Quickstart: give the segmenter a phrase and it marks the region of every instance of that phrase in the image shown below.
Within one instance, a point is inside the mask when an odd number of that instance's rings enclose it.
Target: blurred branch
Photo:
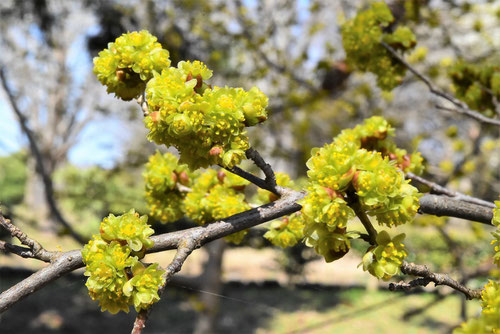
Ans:
[[[386,49],[402,64],[419,79],[428,87],[429,91],[435,95],[445,99],[453,104],[458,108],[448,108],[440,106],[436,106],[438,109],[451,111],[463,114],[476,120],[481,122],[493,125],[500,126],[500,120],[492,119],[485,116],[476,111],[470,109],[467,104],[451,95],[439,89],[431,80],[421,73],[419,72],[407,62],[404,59],[399,53],[386,43],[381,41],[381,45]]]
[[[268,66],[279,73],[289,76],[291,79],[312,92],[316,93],[320,90],[318,88],[303,78],[299,76],[291,70],[284,65],[275,62],[271,60],[265,52],[254,42],[255,38],[252,34],[252,30],[247,23],[247,18],[243,15],[244,11],[242,2],[238,0],[235,2],[237,10],[237,19],[241,26],[243,31],[243,35],[252,48],[256,51],[258,55],[265,63]]]
[[[468,109],[460,108],[450,108],[440,105],[439,105],[434,106],[438,109],[463,114],[470,117],[475,119],[483,123],[490,124],[498,126],[500,126],[500,120],[497,120],[489,118],[472,110]]]
[[[69,223],[63,216],[58,207],[54,196],[53,183],[51,177],[46,170],[43,157],[36,140],[35,135],[28,126],[28,120],[18,107],[15,96],[8,85],[4,67],[0,67],[0,79],[3,88],[7,96],[12,108],[18,119],[22,130],[28,139],[29,145],[36,162],[36,169],[42,179],[44,186],[45,194],[45,198],[53,216],[68,232],[74,239],[83,244],[87,241],[75,231]]]
[[[491,208],[495,208],[496,207],[494,203],[490,202],[454,191],[444,187],[436,183],[416,175],[410,172],[406,172],[406,178],[409,179],[414,180],[422,184],[427,186],[431,189],[431,193],[445,195],[454,199],[475,204]]]
[[[418,265],[404,261],[400,267],[403,274],[411,275],[421,277],[409,282],[390,283],[389,288],[392,291],[408,291],[416,287],[424,287],[432,282],[436,285],[446,285],[464,294],[467,299],[481,299],[481,289],[471,289],[453,279],[446,274],[434,273],[429,270],[426,265]]]

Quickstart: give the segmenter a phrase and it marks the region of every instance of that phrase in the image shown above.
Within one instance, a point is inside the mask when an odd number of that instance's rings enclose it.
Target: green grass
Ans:
[[[425,305],[434,300],[434,296],[430,294],[415,294],[409,295],[385,291],[373,291],[369,292],[363,289],[352,289],[339,293],[340,301],[337,305],[322,310],[318,310],[307,306],[293,312],[277,312],[266,327],[260,328],[256,333],[285,333],[289,334],[308,333],[430,333],[448,333],[452,327],[460,323],[460,300],[461,296],[455,295],[449,297],[440,302],[436,303],[421,313],[408,319],[402,318],[405,313]],[[469,301],[467,305],[468,314],[473,315],[479,310],[479,301]]]

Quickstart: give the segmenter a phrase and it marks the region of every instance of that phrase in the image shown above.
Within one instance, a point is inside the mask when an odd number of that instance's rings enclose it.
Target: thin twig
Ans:
[[[248,148],[245,153],[248,159],[251,159],[255,164],[258,167],[262,170],[265,176],[265,179],[266,183],[267,183],[273,187],[277,187],[276,181],[276,177],[274,172],[270,164],[266,163],[265,161],[259,153],[258,151],[252,148]]]
[[[465,295],[467,299],[481,299],[481,289],[471,289],[453,279],[446,274],[436,273],[431,272],[425,265],[418,265],[404,261],[400,268],[403,274],[418,276],[421,278],[405,283],[394,283],[390,284],[389,289],[393,291],[400,290],[409,290],[416,287],[425,286],[432,282],[436,285],[445,285],[450,287],[457,291],[461,292]]]
[[[479,121],[485,123],[500,126],[500,120],[492,119],[487,117],[476,111],[470,109],[467,104],[451,95],[441,90],[428,78],[417,70],[407,62],[404,59],[398,52],[385,42],[381,41],[381,45],[390,52],[393,57],[395,58],[427,86],[430,92],[435,95],[445,99],[455,105],[458,109],[447,108],[438,106],[435,106],[439,109],[457,112],[466,115]]]
[[[265,162],[265,161],[255,149],[249,148],[246,152],[247,158],[252,160],[255,164],[255,165],[261,169],[265,176],[265,179],[262,179],[236,166],[232,168],[225,168],[229,171],[247,180],[252,183],[261,188],[269,191],[273,193],[278,196],[282,196],[285,191],[286,193],[286,188],[277,185],[276,181],[276,177],[274,172],[269,164]]]
[[[454,198],[454,199],[480,205],[491,208],[495,208],[496,207],[494,203],[477,198],[455,191],[451,190],[436,183],[421,177],[410,172],[407,172],[405,176],[408,179],[414,180],[429,187],[431,189],[431,193],[438,194],[442,194]]]
[[[450,108],[440,105],[439,105],[434,106],[438,109],[457,113],[463,114],[484,123],[493,125],[500,126],[500,120],[492,119],[473,111],[469,109]]]
[[[186,238],[179,241],[179,242],[176,254],[174,258],[166,269],[165,278],[165,282],[158,291],[158,295],[161,296],[171,278],[178,272],[179,272],[188,256],[189,256],[196,247],[197,243],[194,239],[190,238]],[[130,334],[140,334],[145,327],[147,321],[152,308],[152,306],[145,310],[141,310],[138,314],[134,322],[133,328]]]
[[[7,242],[0,240],[0,251],[2,252],[14,254],[24,258],[32,258],[44,261],[45,262],[50,262],[50,259],[40,258],[38,258],[30,248],[14,245],[11,244]]]
[[[27,234],[22,231],[17,226],[13,225],[10,220],[5,218],[0,209],[0,225],[12,235],[10,236],[17,238],[23,245],[28,246],[32,256],[28,256],[31,254],[27,250],[22,247],[15,247],[7,243],[4,243],[3,248],[21,256],[35,258],[41,260],[45,262],[49,262],[54,254],[53,252],[49,252],[43,248],[41,244],[35,240],[30,238]],[[0,245],[0,249],[2,248]]]

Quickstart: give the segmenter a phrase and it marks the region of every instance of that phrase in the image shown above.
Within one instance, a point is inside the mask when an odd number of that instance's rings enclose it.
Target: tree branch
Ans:
[[[262,179],[236,166],[230,169],[226,168],[229,171],[245,179],[254,184],[260,188],[267,190],[273,193],[278,196],[282,196],[286,191],[286,189],[282,187],[277,185],[276,181],[276,177],[274,172],[269,164],[265,162],[265,161],[255,149],[249,148],[245,152],[248,159],[251,159],[255,164],[258,167],[262,170],[265,176],[265,179]]]
[[[195,245],[193,249],[198,248],[209,242],[263,223],[292,213],[300,210],[301,206],[296,203],[305,196],[305,192],[299,192],[284,188],[284,192],[281,198],[271,203],[249,210],[210,224],[202,226],[160,235],[151,237],[155,244],[147,253],[159,252],[178,248],[182,240],[191,240]],[[38,271],[29,277],[0,294],[0,314],[25,297],[40,289],[48,283],[84,265],[81,256],[81,250],[74,250],[68,252],[62,253],[54,259],[50,265]]]
[[[19,108],[13,93],[8,86],[3,67],[0,67],[0,79],[3,88],[6,93],[11,106],[19,121],[22,130],[28,138],[29,145],[36,162],[36,169],[42,179],[44,186],[45,194],[45,198],[53,216],[69,233],[74,239],[83,244],[87,241],[76,232],[63,216],[59,209],[55,200],[52,180],[45,167],[42,154],[39,148],[34,134],[28,126],[28,120]]]
[[[377,234],[378,234],[376,230],[373,226],[370,220],[363,209],[362,209],[358,199],[357,201],[349,205],[354,211],[356,215],[359,219],[365,228],[368,233],[369,238],[368,241],[371,245],[377,245],[376,240]]]
[[[161,297],[168,283],[173,276],[174,275],[181,270],[182,266],[187,258],[192,252],[196,247],[196,243],[194,239],[185,238],[179,241],[179,242],[176,254],[172,261],[166,269],[165,278],[165,282],[158,291],[158,295]],[[151,311],[152,307],[145,310],[141,310],[138,314],[134,322],[133,328],[130,334],[140,334],[145,327],[148,318]]]
[[[406,172],[406,178],[409,179],[414,180],[429,187],[431,189],[431,193],[447,195],[445,196],[452,197],[455,199],[462,201],[480,205],[491,208],[495,208],[496,207],[494,203],[477,198],[455,191],[451,190],[431,181],[416,175],[410,172]]]
[[[447,196],[427,194],[420,198],[420,205],[419,212],[439,216],[446,216],[460,218],[490,225],[493,217],[493,213],[492,209],[481,205],[461,201]]]
[[[481,114],[469,109],[458,108],[449,108],[444,106],[438,105],[434,106],[439,110],[443,110],[457,113],[462,114],[477,120],[478,121],[484,123],[493,125],[500,126],[500,120],[492,119],[485,116]]]
[[[409,275],[417,276],[421,277],[407,283],[403,282],[397,283],[391,283],[388,288],[392,291],[402,290],[407,291],[413,288],[422,286],[425,287],[431,282],[435,283],[435,285],[446,285],[464,294],[467,299],[481,299],[481,289],[471,289],[453,279],[446,274],[434,273],[429,270],[426,265],[418,265],[404,261],[400,268],[403,273]]]
[[[52,257],[56,252],[49,252],[43,248],[43,246],[38,242],[30,238],[9,220],[4,217],[0,209],[0,225],[11,234],[11,236],[16,238],[24,245],[29,247],[29,249],[23,248],[25,247],[14,246],[7,243],[3,242],[3,249],[24,257],[29,257],[38,259],[45,262],[50,262]],[[2,244],[0,244],[0,249],[2,249]]]
[[[451,95],[441,90],[428,78],[424,75],[418,71],[407,62],[404,59],[399,53],[385,42],[381,41],[381,45],[387,50],[391,53],[391,55],[395,58],[427,86],[430,92],[435,95],[445,99],[455,105],[458,109],[447,108],[438,106],[436,106],[438,109],[452,111],[463,114],[479,121],[485,123],[493,125],[500,126],[500,120],[492,119],[485,116],[480,113],[469,108],[467,104]]]

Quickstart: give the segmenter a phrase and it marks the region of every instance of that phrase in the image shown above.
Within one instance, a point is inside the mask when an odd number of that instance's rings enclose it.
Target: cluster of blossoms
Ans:
[[[157,291],[164,284],[163,271],[156,263],[146,267],[138,260],[144,257],[145,251],[153,246],[153,241],[149,238],[154,232],[147,223],[147,216],[140,217],[133,209],[127,213],[117,217],[111,214],[101,222],[100,235],[95,235],[83,249],[82,254],[83,261],[86,265],[85,275],[88,276],[86,285],[93,300],[98,300],[102,311],[108,311],[114,314],[120,311],[128,312],[130,304],[134,306],[137,311],[147,308],[159,299]]]
[[[150,113],[145,120],[146,127],[150,130],[148,138],[156,143],[175,146],[179,150],[181,157],[181,161],[187,163],[193,170],[202,167],[206,167],[212,164],[221,164],[230,168],[239,163],[245,156],[245,152],[249,147],[248,138],[244,127],[255,125],[267,119],[267,108],[268,99],[256,86],[248,92],[240,88],[218,87],[211,88],[204,82],[212,76],[212,71],[208,70],[201,62],[194,62],[180,62],[176,68],[171,67],[154,76],[147,84],[146,91]]]
[[[271,221],[267,227],[268,231],[263,236],[274,245],[283,248],[291,247],[295,245],[304,238],[304,222],[301,213],[299,212],[277,220]],[[276,195],[266,190],[258,188],[257,193],[257,202],[261,204],[272,202],[278,199]],[[293,189],[297,187],[287,174],[279,172],[276,175],[276,181],[277,185]]]
[[[153,36],[147,31],[141,31],[124,34],[118,38],[114,43],[109,43],[108,48],[100,52],[98,57],[94,58],[94,72],[101,83],[107,87],[107,93],[113,93],[118,97],[124,100],[130,100],[139,96],[144,91],[146,84],[153,76],[153,72],[160,72],[164,69],[170,66],[169,52],[162,48],[161,44],[157,42],[157,38]]]
[[[124,34],[111,44],[94,59],[94,72],[102,83],[108,87],[108,92],[113,92],[125,101],[137,97],[145,91],[149,113],[145,119],[146,126],[150,131],[147,138],[156,143],[175,147],[180,151],[181,162],[187,163],[192,170],[215,164],[219,164],[230,168],[242,161],[249,146],[245,128],[266,121],[268,99],[256,86],[247,91],[241,88],[213,87],[206,82],[213,74],[201,61],[181,61],[174,67],[170,67],[169,52],[163,49],[153,36],[146,31]]]
[[[291,247],[295,245],[304,238],[304,222],[302,216],[299,211],[299,213],[295,213],[287,217],[284,217],[278,220],[272,221],[268,227],[268,231],[264,234],[264,238],[268,240],[274,245],[283,248]]]
[[[172,222],[182,218],[185,214],[183,202],[187,193],[178,190],[178,184],[187,187],[191,187],[196,174],[191,172],[186,164],[179,164],[177,157],[170,153],[161,154],[157,152],[150,157],[143,175],[145,182],[146,198],[150,211],[151,216],[163,222]]]
[[[384,230],[377,234],[376,240],[377,246],[372,246],[363,257],[362,264],[363,270],[368,271],[374,276],[378,278],[387,279],[399,273],[399,268],[407,254],[407,253],[402,242],[405,238],[405,234],[400,234],[391,239],[390,235]]]
[[[221,170],[217,171],[212,169],[209,169],[198,177],[192,188],[192,191],[188,193],[184,201],[186,215],[195,222],[201,225],[220,219],[225,218],[250,209],[250,205],[245,201],[244,189],[250,182],[236,175]],[[246,234],[246,230],[232,234],[226,237],[226,240],[235,243],[240,243]]]
[[[191,172],[185,164],[180,164],[178,158],[170,153],[163,154],[158,152],[150,158],[143,175],[145,180],[146,198],[151,215],[163,222],[172,222],[185,216],[201,225],[251,209],[245,198],[244,189],[250,183],[237,175],[220,170],[208,169],[203,173]],[[247,231],[241,231],[225,238],[226,240],[237,243],[241,242]]]
[[[359,235],[354,232],[346,232],[346,228],[338,228],[331,230],[326,226],[322,224],[307,224],[304,231],[305,237],[305,244],[310,247],[314,248],[316,252],[324,257],[326,262],[331,262],[341,258],[350,250],[350,240],[355,238]]]
[[[500,67],[496,65],[485,65],[473,64],[462,61],[458,61],[449,69],[448,76],[452,79],[455,95],[466,103],[470,107],[481,112],[489,117],[495,116],[495,99],[500,99]]]
[[[491,280],[484,286],[482,293],[482,310],[481,315],[477,318],[470,319],[459,328],[454,331],[454,334],[465,334],[488,333],[496,333],[500,327],[500,282]],[[494,239],[492,242],[495,252],[494,261],[500,269],[500,250],[499,246],[500,242],[500,201],[495,201],[496,207],[493,211],[493,215],[492,224],[498,229],[493,233]]]
[[[411,50],[416,45],[416,38],[410,29],[399,25],[394,32],[386,31],[390,24],[394,22],[394,18],[388,6],[383,2],[374,2],[369,9],[360,12],[352,19],[346,22],[342,27],[342,35],[343,45],[349,65],[361,71],[374,73],[377,77],[377,83],[379,87],[385,90],[391,90],[401,83],[407,69],[385,49],[381,44],[382,40],[396,50],[403,51]]]
[[[415,215],[419,206],[417,189],[404,178],[403,170],[419,172],[422,170],[422,158],[417,154],[407,155],[405,150],[396,150],[395,144],[388,137],[393,135],[393,130],[382,117],[372,117],[354,128],[342,131],[330,144],[312,150],[312,156],[307,163],[309,180],[308,194],[302,201],[302,212],[306,225],[305,231],[306,241],[328,260],[333,260],[346,253],[349,248],[349,234],[345,232],[349,220],[356,216],[352,205],[358,205],[363,212],[376,218],[379,225],[396,226],[411,221]],[[397,247],[401,244],[399,239],[394,244],[398,252],[386,252],[384,256],[377,250],[369,250],[374,254],[373,260],[365,268],[378,277],[386,278],[395,273],[385,267],[400,262],[400,255],[407,254]],[[334,241],[328,241],[329,233],[335,234]],[[386,237],[379,240],[385,242]],[[385,275],[378,275],[382,271]]]

